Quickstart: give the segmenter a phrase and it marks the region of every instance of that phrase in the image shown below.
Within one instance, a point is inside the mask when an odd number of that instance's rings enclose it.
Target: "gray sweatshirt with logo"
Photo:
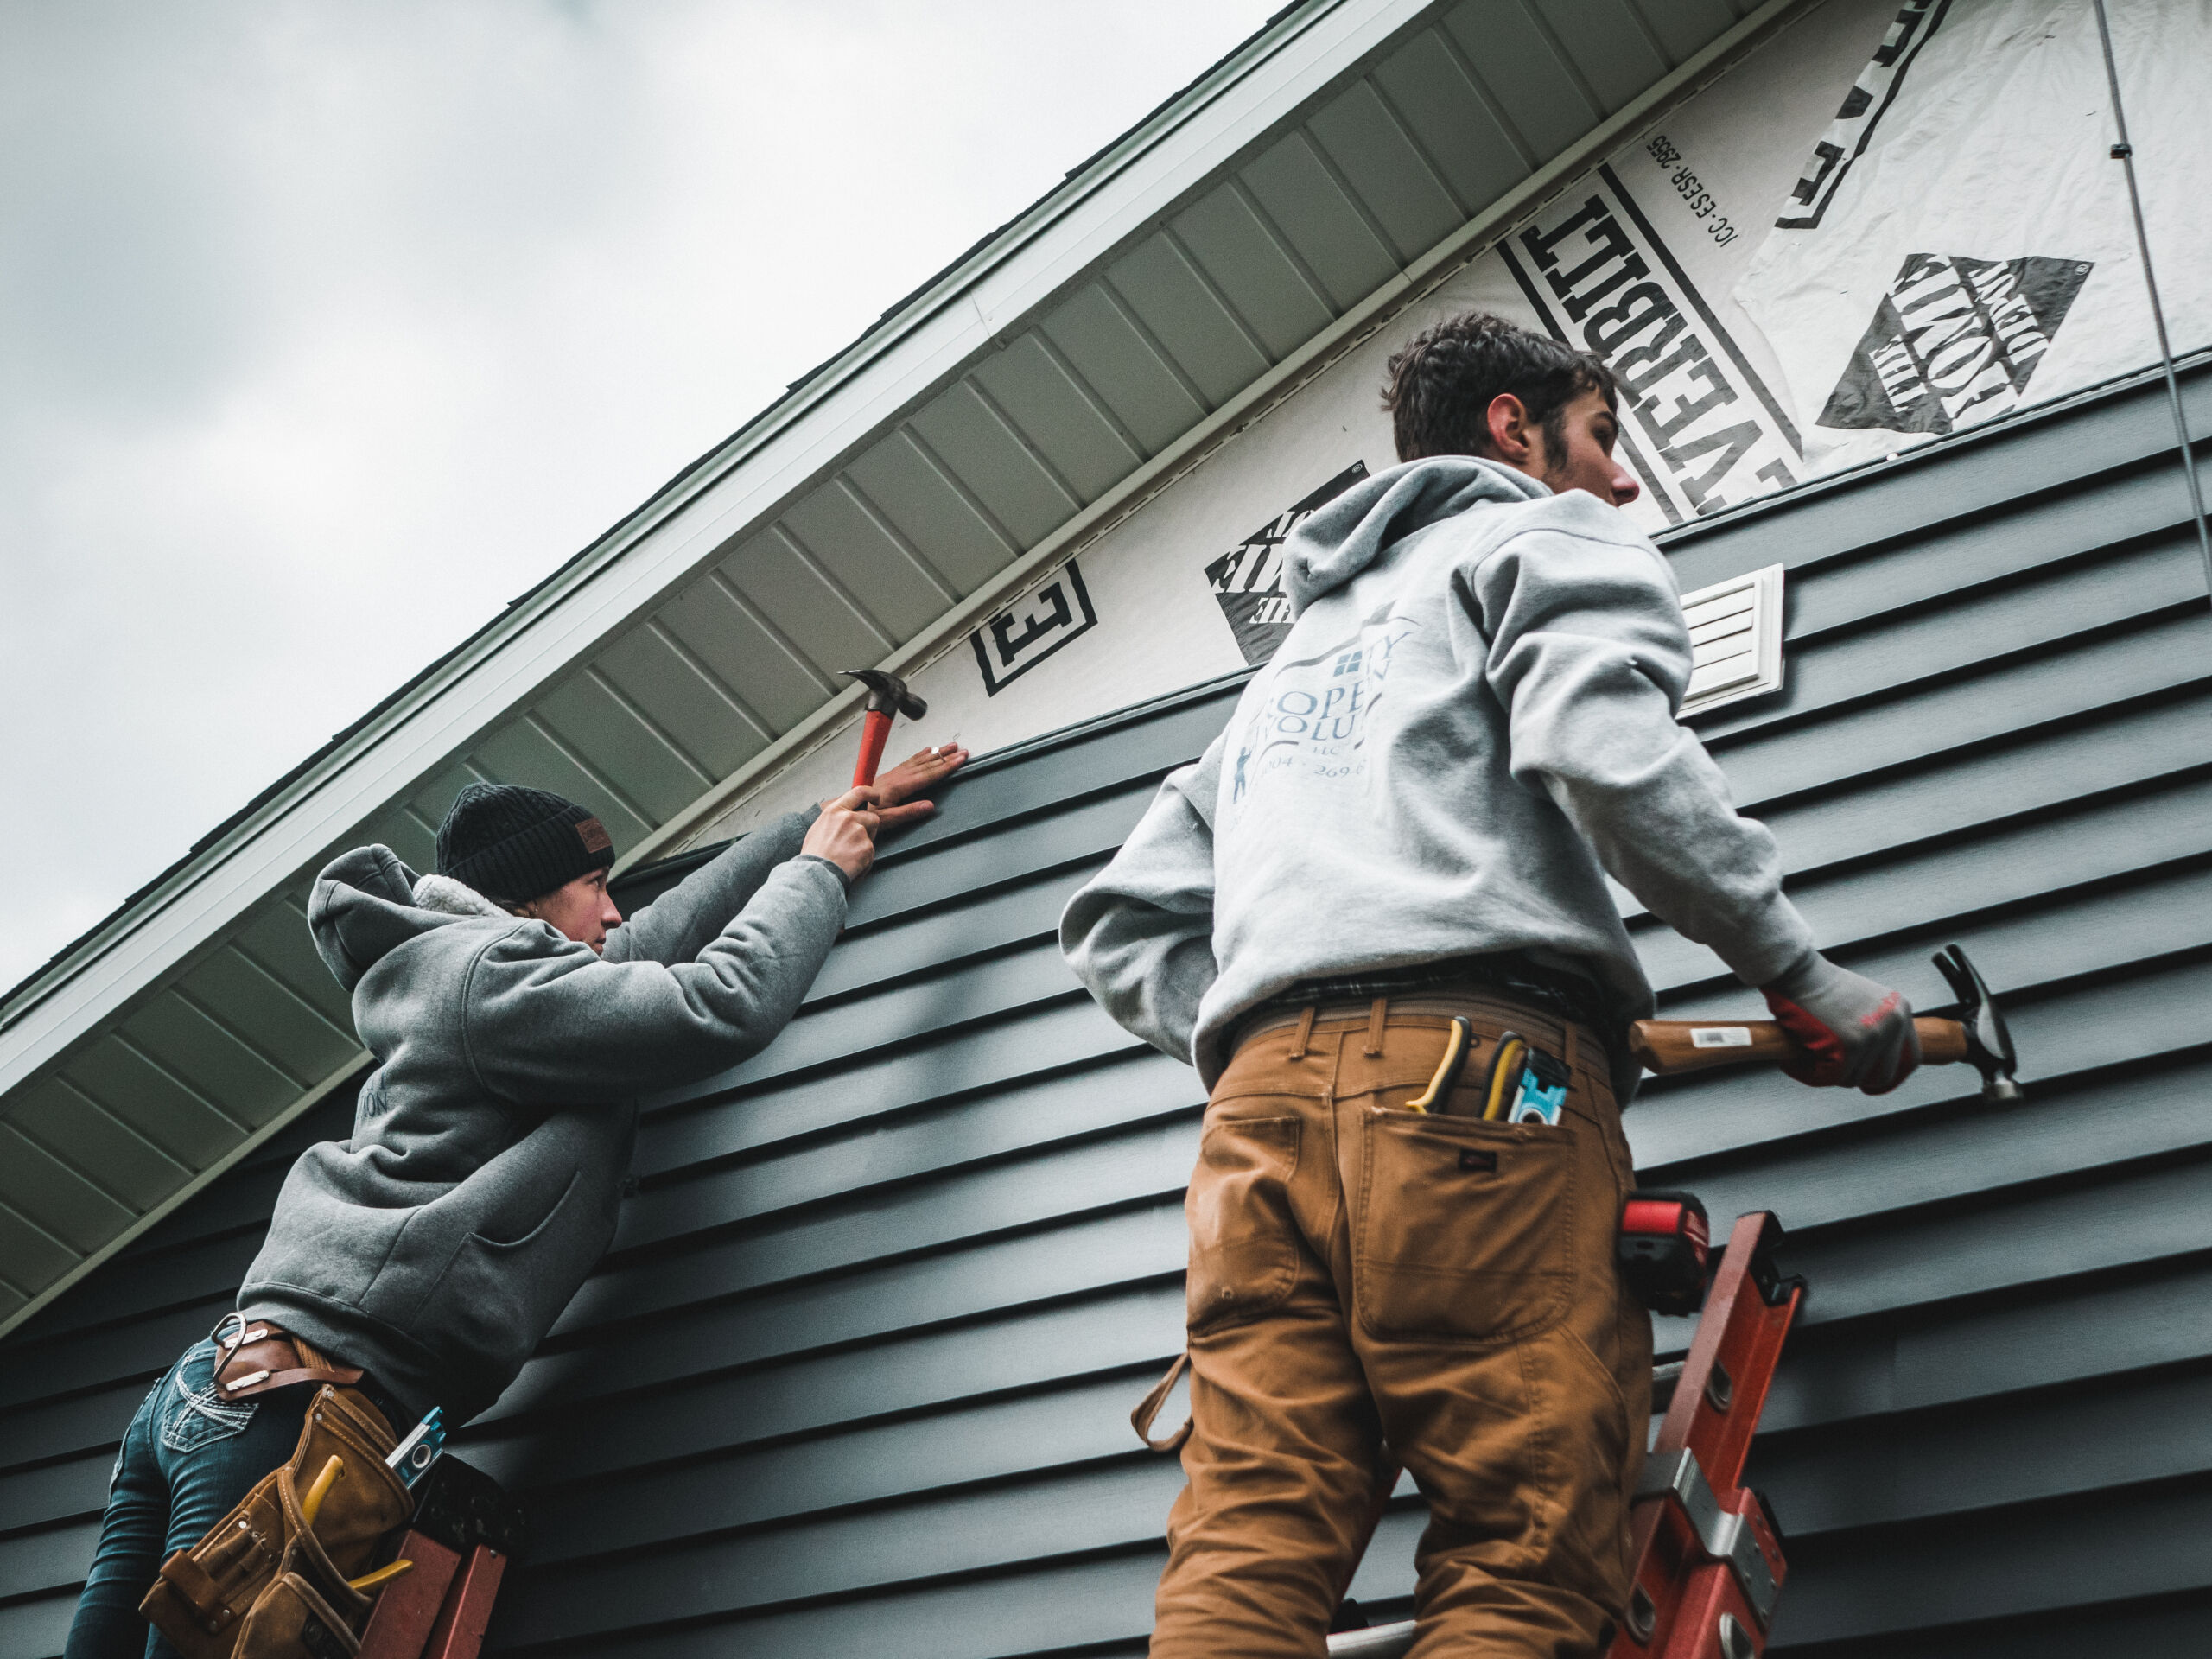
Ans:
[[[542,923],[513,917],[454,881],[415,874],[382,845],[353,850],[326,867],[313,889],[308,920],[319,953],[351,995],[358,1033],[379,1063],[362,1084],[351,1137],[302,1153],[282,1187],[266,1243],[246,1275],[238,1305],[368,1370],[417,1416],[436,1403],[454,1425],[486,1408],[512,1381],[613,1239],[633,1137],[637,1096],[708,1077],[766,1047],[795,1013],[843,924],[846,882],[834,864],[798,853],[812,810],[758,829],[609,934],[602,957]]]
[[[1197,763],[1172,773],[1119,855],[1067,905],[1059,930],[1065,957],[1107,1011],[1131,1033],[1196,1065],[1209,1087],[1224,1066],[1238,1017],[1298,981],[1511,950],[1590,975],[1631,1019],[1649,1014],[1653,996],[1604,878],[1607,871],[1679,932],[1708,945],[1747,983],[1765,983],[1812,946],[1809,929],[1781,891],[1782,864],[1769,831],[1735,812],[1720,772],[1675,715],[1692,671],[1691,645],[1669,566],[1620,512],[1583,492],[1556,495],[1517,471],[1456,456],[1405,463],[1364,480],[1313,514],[1286,544],[1286,577],[1295,622],[1276,655],[1250,680],[1228,726]],[[1615,1081],[1625,1102],[1633,1070]]]

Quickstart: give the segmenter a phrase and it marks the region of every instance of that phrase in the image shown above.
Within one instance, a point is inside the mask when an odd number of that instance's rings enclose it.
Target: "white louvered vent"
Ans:
[[[1694,649],[1694,671],[1679,714],[1685,718],[1733,702],[1778,690],[1783,684],[1783,566],[1777,563],[1681,596]]]

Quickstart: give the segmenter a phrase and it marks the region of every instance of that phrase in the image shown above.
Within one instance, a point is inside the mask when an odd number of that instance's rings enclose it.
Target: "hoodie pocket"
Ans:
[[[460,1379],[463,1386],[498,1389],[509,1382],[591,1270],[612,1236],[612,1214],[594,1215],[584,1171],[573,1171],[550,1207],[524,1230],[507,1238],[473,1230],[464,1233],[410,1323],[414,1333],[455,1364],[475,1373]]]
[[[505,1239],[498,1238],[481,1232],[471,1232],[468,1239],[492,1254],[524,1251],[544,1236],[575,1192],[582,1172],[574,1172],[551,1206],[538,1221],[518,1236]]]

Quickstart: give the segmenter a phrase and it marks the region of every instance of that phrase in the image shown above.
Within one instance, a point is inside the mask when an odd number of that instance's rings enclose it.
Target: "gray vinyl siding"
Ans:
[[[1628,1121],[1645,1179],[1700,1190],[1716,1216],[1770,1206],[1792,1229],[1786,1260],[1814,1286],[1754,1459],[1791,1541],[1777,1651],[1834,1656],[2199,1655],[2212,1638],[2212,633],[2158,387],[2133,384],[1670,535],[1685,588],[1780,560],[1789,565],[1788,690],[1701,722],[1743,800],[1783,836],[1798,897],[1839,958],[1941,1007],[1930,951],[1961,941],[2004,997],[2024,1056],[2028,1103],[1993,1111],[1961,1069],[1929,1070],[1880,1101],[1745,1074],[1650,1084]],[[461,1438],[464,1453],[528,1494],[540,1542],[501,1605],[502,1649],[648,1656],[887,1654],[910,1659],[1141,1650],[1176,1470],[1135,1449],[1125,1413],[1180,1344],[1183,1185],[1202,1103],[1189,1070],[1130,1044],[1079,993],[1050,943],[1059,904],[1126,835],[1160,775],[1199,752],[1236,695],[1229,682],[979,762],[937,818],[884,857],[804,1012],[763,1056],[647,1113],[619,1243],[506,1400]],[[0,1653],[54,1654],[92,1537],[115,1440],[149,1380],[226,1305],[292,1150],[346,1122],[340,1098],[0,1346]],[[1748,1008],[1711,957],[1641,918],[1638,936],[1669,1014]],[[1354,1589],[1387,1614],[1408,1595],[1417,1505],[1400,1501]],[[2187,380],[2204,424],[2212,372]]]

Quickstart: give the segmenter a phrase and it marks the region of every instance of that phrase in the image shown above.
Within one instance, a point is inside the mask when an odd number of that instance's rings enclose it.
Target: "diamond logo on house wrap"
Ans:
[[[1298,524],[1320,506],[1369,475],[1363,460],[1342,471],[1205,568],[1209,584],[1248,664],[1255,666],[1270,659],[1290,630],[1290,601],[1281,585],[1281,548]]]
[[[1832,429],[1872,429],[1940,435],[2003,411],[2018,403],[2093,268],[2090,262],[2032,257],[2001,261],[1914,252],[1908,255],[1821,414],[1817,424]]]

